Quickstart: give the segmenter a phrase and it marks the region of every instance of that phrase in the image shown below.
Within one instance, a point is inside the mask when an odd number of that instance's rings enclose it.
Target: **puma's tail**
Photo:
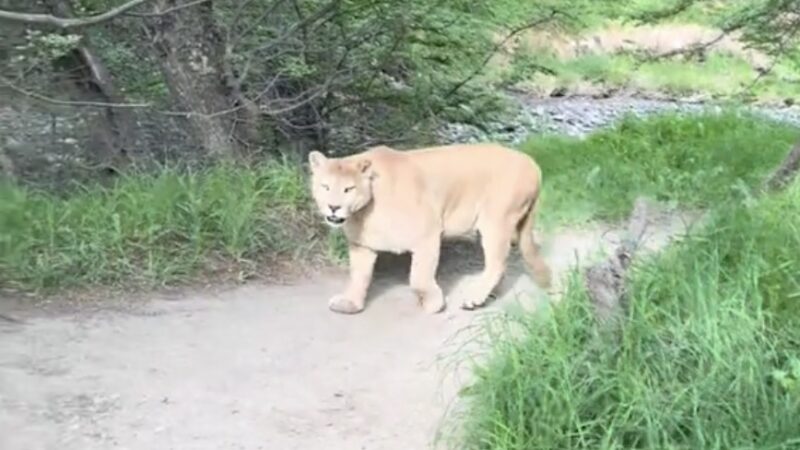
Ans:
[[[519,244],[519,248],[524,261],[532,275],[536,283],[540,288],[547,289],[551,287],[551,270],[540,254],[534,242],[534,238],[533,229],[535,221],[536,205],[537,201],[535,199],[531,204],[518,226]]]

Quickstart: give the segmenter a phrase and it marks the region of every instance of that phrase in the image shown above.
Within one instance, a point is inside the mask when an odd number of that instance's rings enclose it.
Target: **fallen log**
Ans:
[[[614,321],[627,309],[626,296],[626,275],[648,225],[649,215],[647,201],[641,197],[636,199],[633,210],[629,219],[625,236],[621,244],[608,259],[598,264],[588,267],[584,272],[584,283],[591,301],[595,309],[597,319],[602,322]],[[773,192],[783,189],[791,183],[800,171],[800,141],[798,141],[776,170],[767,179],[763,185],[763,192]]]
[[[764,184],[764,191],[775,191],[783,189],[790,184],[800,170],[800,141],[798,141],[783,161]]]
[[[615,320],[626,308],[625,281],[626,273],[645,233],[649,222],[649,209],[647,200],[641,197],[636,199],[622,242],[608,259],[598,264],[588,267],[584,272],[584,282],[598,319],[604,322]]]

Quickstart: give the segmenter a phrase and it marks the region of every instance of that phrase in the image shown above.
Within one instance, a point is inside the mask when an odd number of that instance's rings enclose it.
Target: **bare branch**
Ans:
[[[696,3],[696,0],[680,0],[675,4],[661,9],[646,11],[633,17],[632,18],[634,22],[651,23],[673,18],[685,12]]]
[[[46,103],[59,106],[103,108],[138,109],[152,108],[152,103],[114,103],[108,102],[60,100],[27,90],[15,85],[5,78],[0,76],[0,83],[15,93]],[[294,97],[280,100],[281,106],[273,107],[264,106],[259,109],[262,114],[272,116],[284,114],[298,108],[319,97],[328,91],[331,82],[336,76],[331,76],[327,83],[317,87],[303,92]],[[207,113],[195,111],[154,111],[155,113],[167,116],[184,117],[199,117],[209,119],[234,113],[244,108],[244,103],[224,110]],[[248,100],[255,103],[260,100],[273,88],[279,77],[275,76],[256,96]]]
[[[0,83],[5,87],[16,93],[42,102],[60,106],[81,107],[118,108],[146,108],[152,105],[149,103],[117,103],[86,101],[75,101],[61,100],[50,97],[24,89],[14,84],[10,80],[0,76]]]
[[[551,22],[559,16],[571,17],[569,14],[557,9],[552,9],[548,14],[544,16],[513,29],[499,42],[488,52],[483,61],[470,73],[465,77],[456,83],[444,94],[443,98],[448,99],[457,93],[466,85],[481,73],[494,55],[509,41],[517,35],[525,31]],[[411,134],[415,132],[416,127],[426,119],[424,113],[420,118],[410,125],[407,133]],[[539,69],[552,74],[553,71],[545,67],[540,66]],[[437,111],[432,111],[431,114],[436,114],[441,111],[444,106],[440,106]]]
[[[243,82],[249,74],[252,60],[258,57],[259,53],[264,52],[282,44],[298,30],[311,24],[323,19],[337,9],[342,0],[332,0],[320,8],[313,14],[300,21],[294,23],[280,36],[275,39],[270,41],[263,45],[252,50],[248,58],[245,62],[240,76],[239,77],[239,82]],[[241,38],[241,35],[236,38]]]
[[[520,33],[525,31],[550,22],[562,13],[557,10],[553,10],[544,17],[535,20],[511,30],[502,40],[495,45],[480,64],[476,67],[474,71],[451,87],[444,95],[443,98],[447,99],[458,92],[462,88],[480,74],[481,72],[491,60],[491,59],[507,42]]]
[[[789,47],[789,43],[795,38],[800,30],[800,26],[798,26],[798,22],[800,19],[796,19],[784,30],[776,40],[776,48],[772,55],[773,59],[769,66],[763,70],[759,71],[758,75],[741,91],[744,92],[750,91],[752,88],[766,76],[771,73],[779,61],[780,57],[785,55]]]
[[[701,54],[733,33],[747,28],[755,21],[762,19],[770,14],[770,9],[760,9],[751,12],[745,16],[729,24],[722,29],[719,35],[712,39],[669,51],[637,59],[634,70],[638,69],[642,64],[681,55],[694,55]],[[669,9],[658,12],[648,19],[639,18],[644,22],[655,19],[660,20],[664,18],[671,17],[684,11],[693,4],[694,0],[681,0],[678,4]],[[778,49],[778,57],[786,49],[786,42],[797,34],[798,30],[795,22],[784,31],[774,40]],[[748,89],[769,72],[774,65],[777,58],[774,58],[771,67],[760,73]]]
[[[0,21],[5,21],[21,23],[32,25],[48,26],[63,29],[77,28],[95,25],[112,20],[149,0],[132,0],[117,7],[111,9],[103,13],[91,16],[79,18],[65,18],[59,17],[49,14],[21,13],[3,10],[0,10]]]
[[[283,4],[286,0],[275,0],[269,7],[265,9],[259,17],[252,21],[252,23],[234,36],[231,34],[231,30],[228,30],[227,44],[232,47],[237,46],[244,36],[248,35],[257,25],[262,24],[267,17],[274,13],[277,8]],[[235,13],[231,22],[234,23],[238,23],[244,10],[252,0],[244,0],[240,4]]]
[[[648,62],[652,62],[656,60],[669,58],[680,55],[695,55],[703,53],[710,48],[717,44],[730,34],[735,31],[738,27],[724,30],[716,37],[705,42],[701,42],[689,45],[651,56],[640,61],[640,63]]]
[[[188,8],[211,1],[212,0],[193,0],[195,1],[190,1],[184,4],[179,5],[163,10],[150,13],[142,13],[126,12],[125,15],[134,17],[151,18],[155,18],[160,17]]]

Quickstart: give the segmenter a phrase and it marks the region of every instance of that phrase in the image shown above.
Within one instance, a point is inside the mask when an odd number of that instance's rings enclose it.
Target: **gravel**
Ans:
[[[519,111],[511,120],[501,123],[489,123],[482,129],[473,125],[458,123],[450,123],[439,130],[439,138],[445,143],[463,143],[485,141],[498,141],[517,145],[533,134],[560,134],[578,137],[582,137],[596,130],[613,125],[629,113],[641,117],[663,112],[695,113],[705,110],[720,112],[723,107],[694,101],[661,100],[624,97],[602,99],[573,97],[563,98],[533,99],[528,97],[516,96],[511,98],[519,105]],[[740,109],[762,114],[774,120],[785,122],[800,126],[800,107],[794,106],[788,107],[747,106]]]

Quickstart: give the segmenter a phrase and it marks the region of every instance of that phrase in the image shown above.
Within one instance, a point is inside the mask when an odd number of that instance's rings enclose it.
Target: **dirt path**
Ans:
[[[457,301],[480,264],[473,245],[449,245],[443,255],[440,279],[450,296],[447,311],[435,316],[425,315],[414,303],[406,286],[407,258],[381,258],[372,301],[363,314],[352,316],[335,315],[326,309],[326,299],[343,284],[343,274],[328,275],[287,286],[246,286],[219,293],[163,298],[133,304],[111,301],[105,307],[47,314],[35,309],[14,309],[0,302],[0,311],[22,320],[19,324],[0,319],[0,448],[5,450],[188,449],[328,449],[423,449],[428,447],[459,382],[447,374],[438,358],[451,356],[457,347],[451,337],[481,314],[518,302],[531,306],[543,298],[514,257],[499,300],[480,313],[459,310]],[[602,227],[543,236],[543,247],[553,268],[561,272],[574,263],[577,254],[583,262],[596,250],[615,245],[615,234]],[[684,231],[684,219],[661,220],[649,243],[653,247],[665,244],[667,236]]]

